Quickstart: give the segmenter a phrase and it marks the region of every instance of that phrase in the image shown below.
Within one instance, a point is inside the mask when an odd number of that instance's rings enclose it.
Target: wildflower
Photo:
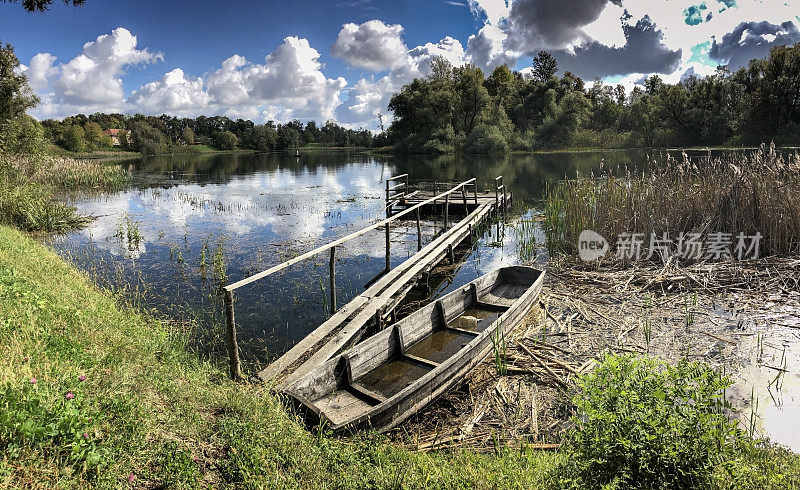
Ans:
[[[37,379],[35,378],[31,378],[30,381],[31,384],[35,384],[37,383]]]
[[[68,392],[65,396],[65,397],[67,400],[71,400],[75,398],[75,396],[72,392]]]
[[[82,382],[86,380],[86,376],[84,375],[80,375],[78,379],[81,383]]]
[[[133,482],[136,478],[136,476],[132,473],[131,473],[128,478],[129,483],[130,482]]]
[[[87,433],[83,433],[83,437],[87,439],[89,438],[89,434]]]

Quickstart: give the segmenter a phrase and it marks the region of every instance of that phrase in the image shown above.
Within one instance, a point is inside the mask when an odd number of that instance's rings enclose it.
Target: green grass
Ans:
[[[347,440],[305,430],[262,385],[231,383],[221,368],[188,352],[182,330],[147,316],[122,303],[117,297],[92,285],[88,278],[25,234],[6,226],[0,226],[0,350],[3,354],[0,377],[0,488],[37,487],[128,487],[130,477],[137,486],[183,488],[212,487],[399,488],[550,488],[568,485],[570,451],[544,452],[521,448],[500,448],[496,453],[483,455],[465,451],[427,454],[406,450],[371,432]],[[724,488],[783,488],[800,486],[800,457],[786,451],[768,447],[753,448],[716,469],[710,486]]]
[[[501,450],[499,455],[413,453],[391,444],[382,436],[368,434],[345,440],[309,433],[261,386],[229,382],[224,371],[186,351],[185,340],[166,322],[156,321],[123,304],[114,295],[97,289],[87,278],[30,237],[7,226],[0,226],[0,362],[0,412],[10,416],[0,419],[0,488],[98,485],[102,487],[126,487],[130,474],[144,486],[275,486],[336,488],[349,487],[533,487],[552,486],[552,469],[561,457],[557,454],[515,449]],[[75,399],[67,400],[65,394],[74,393]]]

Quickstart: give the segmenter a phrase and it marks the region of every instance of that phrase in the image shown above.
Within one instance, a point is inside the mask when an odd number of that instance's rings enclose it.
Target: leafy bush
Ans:
[[[501,154],[509,152],[509,146],[500,128],[490,125],[479,125],[471,132],[465,146],[465,152],[469,153],[488,154]]]
[[[657,488],[691,488],[708,485],[716,467],[727,462],[735,453],[743,439],[735,421],[729,420],[723,410],[727,406],[723,394],[732,381],[703,363],[682,361],[674,367],[648,357],[618,356],[608,355],[594,372],[579,379],[579,392],[574,399],[577,409],[573,427],[567,435],[564,446],[568,452],[566,474],[570,475],[572,485],[583,487],[598,487],[611,484],[624,487]]]
[[[24,116],[9,120],[0,125],[0,152],[15,154],[42,154],[47,146],[44,129],[40,123],[29,116],[23,115]]]
[[[238,139],[236,135],[230,131],[224,131],[220,132],[215,132],[213,135],[214,146],[219,149],[224,150],[232,150],[236,149],[238,143]]]
[[[143,122],[137,122],[131,131],[129,137],[133,140],[131,145],[134,150],[146,155],[157,155],[166,152],[167,148],[166,140],[163,134],[157,129]]]

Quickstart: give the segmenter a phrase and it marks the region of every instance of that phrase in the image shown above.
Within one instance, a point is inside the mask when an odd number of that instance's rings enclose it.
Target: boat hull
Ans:
[[[397,426],[457,384],[493,351],[495,343],[504,342],[505,337],[522,319],[539,297],[545,272],[528,267],[516,266],[496,270],[424,307],[329,361],[282,390],[298,409],[309,426],[323,425],[334,432],[352,431],[369,428],[384,431]]]

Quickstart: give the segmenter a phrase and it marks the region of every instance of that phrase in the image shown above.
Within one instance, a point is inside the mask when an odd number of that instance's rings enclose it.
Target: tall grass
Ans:
[[[25,156],[0,154],[0,222],[11,224],[27,231],[63,232],[85,225],[91,218],[78,214],[75,208],[65,204],[64,199],[68,194],[85,191],[109,191],[122,188],[129,180],[131,176],[119,166],[92,161],[42,156]]]
[[[731,233],[734,238],[741,232],[748,236],[761,233],[760,254],[788,255],[800,253],[800,154],[777,154],[773,144],[768,148],[763,145],[759,150],[749,153],[738,153],[692,160],[684,153],[681,160],[669,156],[648,162],[647,169],[639,173],[624,169],[618,172],[606,171],[595,177],[569,179],[548,190],[544,227],[549,253],[576,253],[579,233],[586,229],[598,232],[613,245],[621,233],[635,232],[660,236],[666,231],[673,240],[682,232],[700,233],[703,238],[714,232]]]

